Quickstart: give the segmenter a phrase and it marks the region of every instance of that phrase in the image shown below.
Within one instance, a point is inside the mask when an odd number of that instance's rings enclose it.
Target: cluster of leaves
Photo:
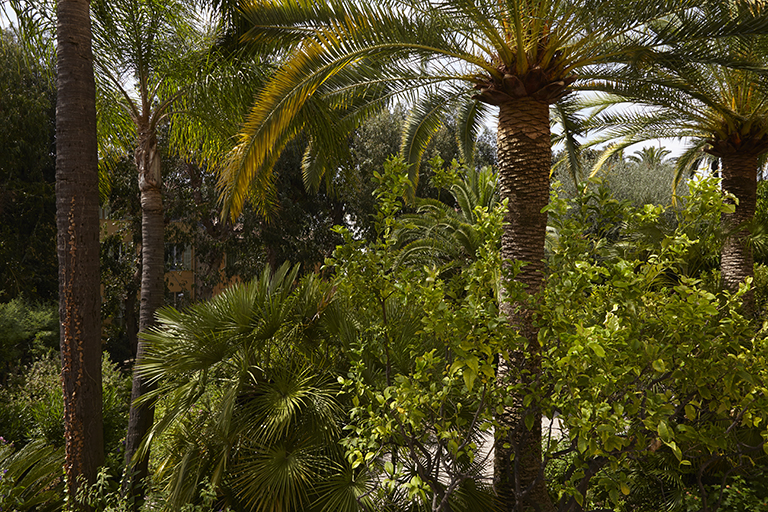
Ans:
[[[217,491],[217,505],[266,510],[292,510],[304,507],[339,510],[375,509],[388,502],[419,503],[441,493],[438,503],[490,503],[479,473],[488,456],[487,438],[479,434],[490,427],[494,399],[493,358],[506,339],[498,336],[499,310],[492,299],[496,284],[487,269],[500,264],[494,242],[470,273],[451,282],[441,281],[436,268],[417,270],[399,264],[394,216],[402,207],[402,194],[410,184],[401,160],[386,166],[377,195],[382,209],[377,222],[383,237],[369,245],[342,227],[338,231],[345,241],[326,266],[338,276],[331,284],[311,274],[297,282],[299,269],[282,266],[273,274],[267,270],[250,283],[235,285],[208,302],[202,302],[183,311],[161,309],[158,328],[148,336],[148,352],[140,370],[159,385],[151,397],[158,397],[159,420],[150,436],[158,470],[155,477],[168,508],[201,503],[200,484],[206,476]],[[496,239],[501,229],[500,211],[478,211],[487,239]],[[361,451],[367,432],[388,428],[379,438],[379,448]],[[416,450],[428,455],[436,449],[431,468],[412,464]],[[442,488],[446,474],[453,482]],[[373,424],[385,420],[387,427]]]
[[[339,380],[353,401],[347,435],[342,441],[353,468],[365,468],[377,484],[370,496],[378,510],[390,503],[417,504],[432,510],[487,509],[493,507],[486,473],[492,442],[493,412],[502,399],[494,383],[496,354],[505,352],[514,336],[502,317],[495,299],[497,271],[500,263],[496,241],[500,235],[503,204],[491,209],[480,206],[472,213],[478,219],[472,225],[487,242],[477,250],[477,259],[458,273],[442,279],[438,263],[419,267],[402,265],[399,236],[405,232],[396,216],[409,186],[407,167],[399,158],[386,163],[376,193],[379,203],[379,239],[371,243],[354,240],[350,232],[341,229],[346,241],[328,262],[336,272],[337,300],[345,304],[344,310],[355,318],[355,330],[349,336],[351,370]]]
[[[160,419],[148,442],[156,442],[157,479],[166,509],[204,503],[200,485],[208,478],[217,505],[265,510],[324,509],[342,510],[419,508],[437,510],[492,509],[488,470],[496,412],[507,406],[522,407],[523,427],[531,429],[532,407],[539,407],[552,420],[545,449],[551,491],[561,509],[588,506],[634,511],[688,506],[691,495],[726,508],[738,495],[723,491],[729,502],[714,495],[759,474],[766,463],[766,330],[741,313],[741,298],[747,287],[734,294],[721,291],[710,266],[699,264],[703,256],[718,253],[718,218],[734,206],[725,202],[714,180],[691,182],[691,194],[677,210],[651,205],[636,209],[597,187],[569,200],[554,197],[549,210],[552,234],[547,285],[538,300],[532,300],[544,352],[542,377],[525,389],[513,375],[507,388],[496,383],[496,357],[527,349],[499,311],[500,256],[498,248],[504,205],[495,202],[466,211],[458,197],[473,174],[467,169],[440,166],[433,181],[446,188],[481,241],[473,256],[445,273],[444,257],[408,265],[402,254],[418,233],[428,237],[431,231],[404,215],[403,197],[411,186],[403,160],[393,159],[376,175],[378,211],[373,223],[379,235],[372,243],[341,226],[335,232],[344,240],[324,266],[331,282],[284,267],[183,311],[163,309],[159,326],[150,336],[149,354],[141,370],[158,384]],[[524,301],[515,286],[506,286],[508,300]]]
[[[655,454],[668,454],[682,482],[704,484],[712,474],[745,471],[754,464],[764,464],[768,431],[766,427],[766,331],[741,313],[741,298],[747,287],[734,294],[721,291],[716,283],[690,272],[690,260],[707,251],[701,247],[717,243],[702,226],[716,225],[720,215],[734,207],[724,202],[715,179],[691,183],[691,195],[676,214],[676,227],[654,240],[631,235],[631,228],[659,224],[665,209],[649,205],[638,211],[624,207],[624,233],[613,241],[584,229],[584,209],[577,204],[570,213],[568,202],[554,198],[549,209],[551,221],[560,235],[550,257],[551,271],[539,310],[540,338],[545,348],[543,387],[537,396],[550,417],[558,415],[568,446],[553,442],[549,456],[568,454],[574,458],[571,468],[563,474],[556,492],[584,502],[588,482],[594,478],[592,496],[602,495],[616,506],[629,502],[633,484],[630,473],[633,464]],[[655,498],[670,505],[680,504],[682,486],[673,486]]]
[[[30,442],[43,441],[47,446],[64,447],[63,403],[60,362],[57,357],[52,355],[36,361],[17,374],[12,375],[6,384],[0,390],[0,428],[6,441],[22,446]],[[123,463],[121,451],[125,425],[127,421],[128,405],[130,394],[130,380],[120,373],[113,364],[105,360],[102,365],[103,405],[106,463],[112,472],[119,472]]]

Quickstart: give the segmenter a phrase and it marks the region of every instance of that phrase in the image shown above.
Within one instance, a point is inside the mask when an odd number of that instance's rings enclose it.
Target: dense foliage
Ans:
[[[44,62],[29,62],[31,56],[25,53],[21,45],[10,32],[0,29],[0,134],[0,250],[0,301],[5,302],[17,296],[23,296],[30,300],[52,300],[58,293],[55,239],[55,167],[54,132],[55,88]]]

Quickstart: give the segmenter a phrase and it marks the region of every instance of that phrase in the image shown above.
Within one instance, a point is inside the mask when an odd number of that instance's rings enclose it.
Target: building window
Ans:
[[[165,262],[167,271],[172,271],[191,270],[191,247],[180,244],[167,244],[165,251]]]

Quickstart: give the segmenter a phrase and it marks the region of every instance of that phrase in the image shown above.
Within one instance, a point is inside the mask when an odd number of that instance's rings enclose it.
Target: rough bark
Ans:
[[[98,172],[95,95],[88,0],[59,0],[57,7],[57,91],[56,146],[57,245],[59,265],[59,304],[64,412],[67,490],[74,508],[86,508],[75,503],[74,498],[82,482],[93,483],[104,456],[103,445],[99,255]]]
[[[164,250],[164,218],[162,202],[161,160],[158,151],[156,134],[146,125],[140,125],[139,130],[139,143],[136,154],[142,215],[142,245],[141,249],[142,267],[139,318],[139,336],[137,347],[136,362],[141,362],[147,349],[140,334],[154,324],[156,310],[163,304]],[[149,447],[137,455],[141,442],[152,425],[154,417],[154,404],[135,404],[136,400],[154,388],[134,369],[128,428],[126,438],[126,480],[124,490],[134,499],[134,509],[137,510],[144,496],[145,481],[148,476]]]
[[[728,235],[723,246],[721,256],[721,271],[724,287],[731,292],[737,291],[740,283],[744,282],[748,277],[754,277],[754,263],[752,250],[748,242],[749,231],[743,225],[752,221],[755,215],[757,182],[756,178],[758,166],[756,154],[748,152],[730,152],[721,156],[722,166],[722,184],[723,190],[734,195],[738,200],[733,214],[723,214],[721,222]],[[747,310],[752,311],[753,295],[751,291],[745,298],[744,303]]]
[[[509,200],[502,240],[502,257],[506,260],[515,260],[526,262],[516,280],[526,285],[528,294],[536,294],[542,286],[544,275],[544,248],[547,214],[540,211],[548,204],[551,155],[548,103],[525,97],[500,104],[497,138],[501,197]],[[541,441],[541,412],[534,404],[526,410],[523,406],[523,396],[512,396],[514,405],[496,418],[507,431],[503,437],[497,436],[494,463],[494,486],[504,510],[521,512],[529,510],[544,511],[554,510],[543,476]],[[524,304],[503,303],[502,309],[528,343],[527,348],[514,351],[509,361],[500,358],[498,376],[500,386],[510,384],[517,380],[527,387],[538,381],[541,371],[541,348],[538,341],[538,329],[534,324],[530,309]],[[525,415],[533,415],[532,429],[527,429],[525,425]]]

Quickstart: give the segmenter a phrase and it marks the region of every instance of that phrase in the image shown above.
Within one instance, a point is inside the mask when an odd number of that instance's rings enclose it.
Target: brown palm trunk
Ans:
[[[549,109],[546,103],[525,97],[500,105],[497,141],[501,198],[509,200],[502,240],[502,257],[506,260],[516,260],[526,263],[516,280],[526,286],[527,294],[536,294],[542,286],[544,275],[544,249],[547,215],[541,211],[549,201],[549,173],[551,165],[551,148],[549,122]],[[521,512],[525,510],[549,511],[555,509],[548,495],[542,467],[541,430],[541,412],[533,402],[528,408],[523,406],[523,395],[514,395],[514,405],[497,418],[505,431],[497,436],[494,461],[494,486],[504,510]],[[509,361],[499,358],[498,383],[503,386],[520,382],[527,388],[538,382],[541,372],[541,348],[538,342],[538,328],[534,325],[531,312],[525,304],[504,303],[501,308],[529,343],[513,351]],[[531,429],[525,427],[525,416],[532,416]]]
[[[80,482],[93,483],[104,457],[103,447],[99,258],[98,173],[95,95],[88,0],[59,0],[57,7],[57,93],[56,139],[57,241],[59,268],[59,304],[65,436],[67,491],[74,509],[86,509],[74,500]]]
[[[137,347],[136,362],[142,361],[146,350],[145,342],[141,338],[141,333],[154,324],[155,312],[163,304],[164,250],[164,221],[161,185],[161,160],[158,152],[156,134],[146,126],[139,126],[139,146],[136,153],[142,215],[142,272],[140,297],[139,328],[140,332]],[[134,369],[126,447],[127,490],[134,499],[134,510],[138,509],[144,494],[145,481],[148,476],[149,448],[136,457],[141,441],[152,426],[154,415],[154,406],[150,404],[135,405],[134,401],[154,388]]]
[[[723,246],[721,256],[721,271],[724,287],[731,292],[737,291],[739,286],[745,279],[754,275],[754,263],[752,251],[748,241],[749,231],[743,228],[744,224],[752,221],[755,215],[757,182],[756,178],[758,166],[757,161],[757,156],[748,152],[730,152],[721,156],[722,166],[722,184],[723,190],[734,195],[738,201],[733,214],[722,214],[722,224],[728,235]],[[751,311],[753,307],[753,295],[751,291],[744,299],[744,304],[747,311]]]

